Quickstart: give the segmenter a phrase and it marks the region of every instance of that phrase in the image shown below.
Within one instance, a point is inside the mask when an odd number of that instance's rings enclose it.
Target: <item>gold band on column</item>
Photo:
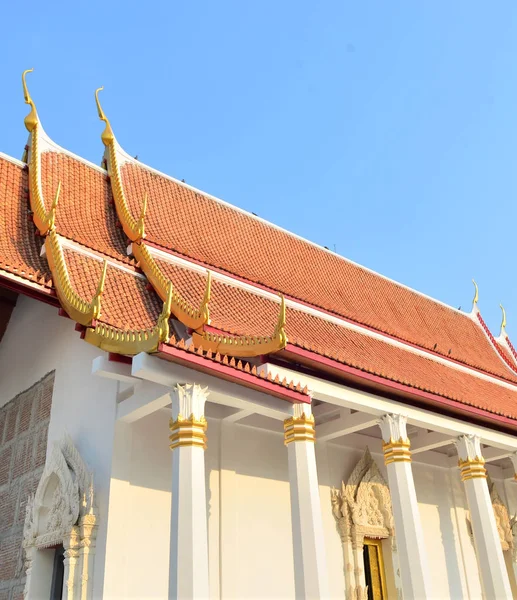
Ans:
[[[405,439],[400,438],[399,440],[390,439],[388,443],[383,443],[383,448],[385,463],[387,465],[396,462],[411,462],[410,441],[409,439]]]
[[[485,462],[484,458],[475,457],[474,459],[460,460],[458,461],[458,465],[460,469],[461,473],[461,478],[463,482],[471,479],[478,478],[486,478],[486,470],[484,466]]]
[[[170,446],[171,451],[180,446],[196,446],[206,450],[207,435],[206,437],[207,421],[203,415],[200,419],[196,419],[193,414],[187,419],[180,414],[175,421],[171,418],[169,423],[169,427],[171,432],[169,439],[171,443]]]
[[[292,417],[284,421],[284,436],[285,440],[284,442],[286,446],[292,442],[308,441],[315,442],[315,421],[314,416],[309,416],[303,415],[300,417]]]

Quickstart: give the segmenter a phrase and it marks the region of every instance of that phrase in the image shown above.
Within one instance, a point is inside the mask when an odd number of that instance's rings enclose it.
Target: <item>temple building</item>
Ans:
[[[0,600],[183,599],[495,599],[517,598],[517,353],[504,328],[492,334],[479,312],[477,286],[471,312],[460,311],[389,279],[139,162],[121,148],[97,90],[95,97],[99,120],[99,167],[57,145],[43,129],[44,122],[29,91],[30,75],[23,73],[28,140],[21,160],[0,153]]]

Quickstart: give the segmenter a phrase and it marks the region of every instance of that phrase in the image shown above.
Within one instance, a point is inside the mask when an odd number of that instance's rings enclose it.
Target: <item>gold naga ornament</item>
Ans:
[[[118,147],[112,127],[102,108],[99,98],[100,87],[94,92],[99,119],[105,123],[105,128],[100,137],[108,151],[107,161],[116,211],[124,232],[132,243],[132,253],[147,278],[161,299],[165,300],[170,285],[172,288],[171,310],[173,315],[188,328],[192,330],[194,343],[205,350],[240,357],[253,357],[278,351],[286,347],[287,341],[285,329],[285,299],[280,295],[280,312],[273,336],[257,336],[217,334],[207,331],[205,326],[210,324],[209,304],[211,293],[211,273],[208,269],[204,295],[199,307],[192,306],[175,287],[173,283],[162,271],[145,241],[146,235],[145,221],[148,205],[148,192],[144,194],[141,210],[138,220],[133,217],[124,189],[118,157]]]

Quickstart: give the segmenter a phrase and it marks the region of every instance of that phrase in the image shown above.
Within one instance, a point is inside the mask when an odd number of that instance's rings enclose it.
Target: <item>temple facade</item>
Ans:
[[[488,329],[479,310],[477,286],[471,312],[455,309],[365,268],[139,162],[122,150],[96,91],[95,100],[100,121],[99,167],[59,146],[46,134],[27,84],[28,71],[23,74],[28,140],[21,160],[0,153],[0,600],[31,599],[326,599],[517,599],[517,353],[507,334],[505,316],[497,336]]]

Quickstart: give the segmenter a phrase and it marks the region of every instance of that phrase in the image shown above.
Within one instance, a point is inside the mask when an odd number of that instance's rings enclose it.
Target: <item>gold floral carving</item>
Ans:
[[[459,458],[458,464],[460,471],[461,475],[461,479],[463,482],[471,479],[480,478],[486,478],[487,476],[484,459],[476,456],[475,458],[463,460]]]
[[[156,352],[160,344],[168,342],[170,335],[169,324],[169,320],[171,313],[172,291],[172,285],[169,285],[169,292],[161,313],[156,324],[153,328],[134,330],[122,330],[103,323],[96,323],[94,327],[86,329],[85,336],[86,341],[108,352],[112,352],[127,355],[135,355],[141,352],[151,353]]]
[[[193,339],[196,346],[202,346],[204,350],[209,350],[238,357],[252,357],[277,352],[285,348],[288,340],[285,329],[286,323],[286,312],[284,295],[280,295],[280,310],[273,336],[242,336],[224,335],[212,333],[205,330],[201,333],[194,332]]]
[[[411,462],[410,440],[401,438],[398,440],[390,439],[389,443],[383,443],[383,448],[385,463],[387,465],[396,462]]]
[[[179,414],[175,422],[171,417],[169,424],[171,434],[169,437],[171,450],[181,446],[191,446],[200,447],[206,450],[207,435],[206,437],[207,421],[203,416],[198,419],[192,413],[188,419]]]
[[[284,421],[284,442],[286,446],[292,442],[305,442],[303,441],[315,442],[315,420],[313,415],[308,416],[303,413],[300,417],[292,417]]]
[[[83,300],[76,292],[71,283],[59,236],[54,228],[49,231],[45,239],[45,246],[47,259],[52,275],[57,294],[63,308],[72,319],[84,326],[89,326],[101,316],[101,298],[104,288],[107,270],[107,261],[104,260],[101,277],[98,284],[96,293],[90,302]]]

